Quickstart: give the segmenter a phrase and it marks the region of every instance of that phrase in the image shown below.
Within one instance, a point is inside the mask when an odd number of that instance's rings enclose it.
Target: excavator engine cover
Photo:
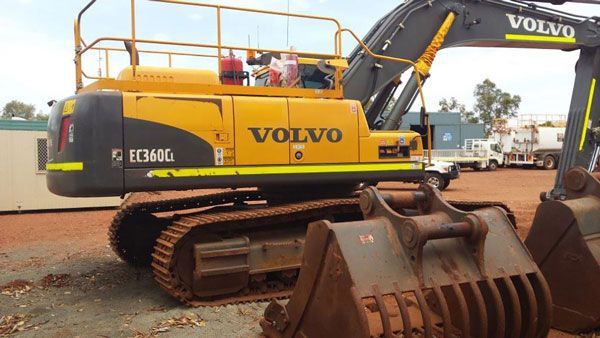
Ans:
[[[366,188],[359,199],[365,221],[333,223],[326,220],[311,223],[308,232],[300,276],[292,297],[286,306],[275,300],[266,309],[261,324],[266,337],[429,337],[545,337],[549,331],[552,312],[550,291],[544,278],[516,233],[503,210],[493,207],[467,212],[459,211],[444,201],[438,191],[424,184],[418,191],[383,195],[374,187]]]
[[[559,329],[571,332],[586,332],[600,327],[600,173],[589,174],[584,168],[573,168],[566,174],[564,182],[567,191],[566,200],[553,200],[544,202],[538,207],[532,227],[525,243],[549,284],[553,299],[554,326]]]

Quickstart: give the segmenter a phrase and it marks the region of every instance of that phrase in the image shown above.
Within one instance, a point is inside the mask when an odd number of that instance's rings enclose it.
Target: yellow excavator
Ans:
[[[274,301],[267,309],[262,325],[268,336],[392,336],[399,333],[432,336],[442,327],[444,335],[543,336],[551,323],[553,295],[555,314],[563,310],[578,323],[574,331],[598,326],[598,308],[581,309],[570,291],[562,304],[556,302],[558,289],[551,275],[565,255],[553,244],[560,242],[570,249],[575,244],[564,241],[561,231],[575,231],[571,238],[579,245],[571,261],[582,257],[576,270],[598,280],[598,264],[587,258],[597,256],[597,218],[581,217],[573,205],[583,198],[587,201],[585,214],[600,209],[594,177],[585,170],[569,168],[588,164],[598,153],[595,130],[600,113],[592,101],[599,91],[589,86],[598,76],[599,19],[580,17],[518,1],[408,1],[389,12],[362,40],[333,18],[170,0],[154,0],[161,5],[200,7],[217,11],[217,44],[147,39],[136,36],[135,1],[131,0],[131,36],[83,40],[81,23],[93,0],[79,14],[75,23],[76,94],[53,104],[49,124],[48,189],[62,196],[120,196],[134,192],[201,189],[231,189],[220,193],[202,193],[191,197],[127,203],[118,212],[108,229],[112,247],[121,258],[132,265],[151,265],[158,285],[178,299],[190,305],[212,305],[289,297],[303,268],[297,287],[287,307]],[[433,188],[423,185],[419,191],[386,195],[364,185],[368,182],[423,180],[423,136],[411,131],[397,131],[402,117],[417,99],[425,106],[422,89],[438,49],[461,45],[581,50],[565,148],[578,144],[561,162],[555,189],[546,196],[551,210],[564,216],[550,218],[564,225],[539,225],[557,233],[549,238],[532,235],[528,243],[536,262],[516,236],[508,207],[498,203],[445,202]],[[332,53],[249,48],[222,43],[221,14],[227,11],[293,17],[330,23],[335,27]],[[128,52],[131,64],[114,76],[89,76],[82,65],[86,54],[104,51],[108,69],[110,54]],[[171,61],[179,55],[216,58],[218,71],[173,68]],[[224,51],[246,51],[248,64],[268,66],[268,74],[257,72],[253,87],[234,53],[224,57]],[[142,65],[144,54],[162,54],[169,58],[169,68]],[[171,52],[158,47],[166,45],[215,50],[215,54]],[[359,44],[347,58],[342,55],[342,34],[351,34]],[[600,297],[589,285],[576,293],[593,300]],[[412,69],[411,78],[403,85],[399,75]],[[423,128],[428,126],[426,108],[421,111]]]

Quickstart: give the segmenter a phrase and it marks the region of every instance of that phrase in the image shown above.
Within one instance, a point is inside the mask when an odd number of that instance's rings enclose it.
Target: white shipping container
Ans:
[[[47,148],[46,131],[40,130],[9,130],[0,128],[0,212],[15,211],[84,208],[111,207],[120,205],[121,201],[119,197],[90,198],[70,198],[54,195],[46,188],[46,176]],[[23,124],[29,122],[19,121]]]

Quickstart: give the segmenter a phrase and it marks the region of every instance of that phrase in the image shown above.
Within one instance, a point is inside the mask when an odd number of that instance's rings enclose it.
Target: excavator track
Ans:
[[[124,261],[133,266],[140,267],[149,266],[151,262],[151,255],[155,241],[163,230],[171,223],[171,217],[159,217],[152,215],[158,213],[175,212],[185,210],[202,208],[231,203],[239,203],[264,200],[263,194],[257,191],[230,191],[221,193],[202,195],[190,197],[157,201],[130,203],[125,202],[113,218],[109,228],[108,234],[111,247],[116,254]]]
[[[181,279],[177,271],[177,263],[182,257],[178,248],[185,240],[201,241],[203,237],[226,231],[243,233],[269,227],[275,224],[290,224],[303,219],[305,224],[311,221],[338,215],[360,215],[360,210],[357,198],[347,198],[312,200],[272,206],[266,203],[266,198],[262,192],[253,190],[244,190],[157,201],[124,203],[113,219],[109,229],[109,236],[111,247],[120,258],[132,266],[140,267],[151,266],[156,280],[163,289],[180,301],[191,306],[215,306],[287,298],[292,293],[298,272],[298,267],[282,270],[267,280],[263,274],[251,275],[247,286],[238,292],[208,297],[196,297],[189,282]],[[505,210],[514,224],[514,216],[506,204],[498,202],[473,202],[455,201],[450,203],[465,212],[486,207],[496,206]]]
[[[328,215],[346,215],[359,213],[358,198],[344,198],[342,199],[328,199],[311,201],[275,206],[266,208],[207,214],[190,214],[177,219],[165,230],[161,234],[155,247],[152,265],[156,280],[163,289],[176,298],[191,306],[214,306],[244,302],[252,302],[286,297],[290,295],[294,287],[299,266],[286,270],[282,270],[276,275],[284,278],[273,278],[269,279],[260,273],[258,280],[250,276],[251,281],[247,287],[236,293],[214,297],[200,298],[195,295],[189,282],[183,280],[177,270],[178,263],[185,261],[187,257],[180,257],[182,251],[184,256],[188,250],[177,250],[187,238],[192,240],[195,234],[207,227],[223,229],[242,229],[247,232],[249,223],[255,230],[275,224],[284,224],[307,220],[313,220],[324,218]]]

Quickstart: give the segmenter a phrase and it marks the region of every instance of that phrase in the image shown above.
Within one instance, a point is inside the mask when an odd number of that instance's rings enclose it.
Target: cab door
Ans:
[[[290,135],[289,148],[289,160],[291,164],[342,163],[357,163],[359,159],[358,110],[357,103],[352,101],[338,100],[303,99],[288,98]]]

